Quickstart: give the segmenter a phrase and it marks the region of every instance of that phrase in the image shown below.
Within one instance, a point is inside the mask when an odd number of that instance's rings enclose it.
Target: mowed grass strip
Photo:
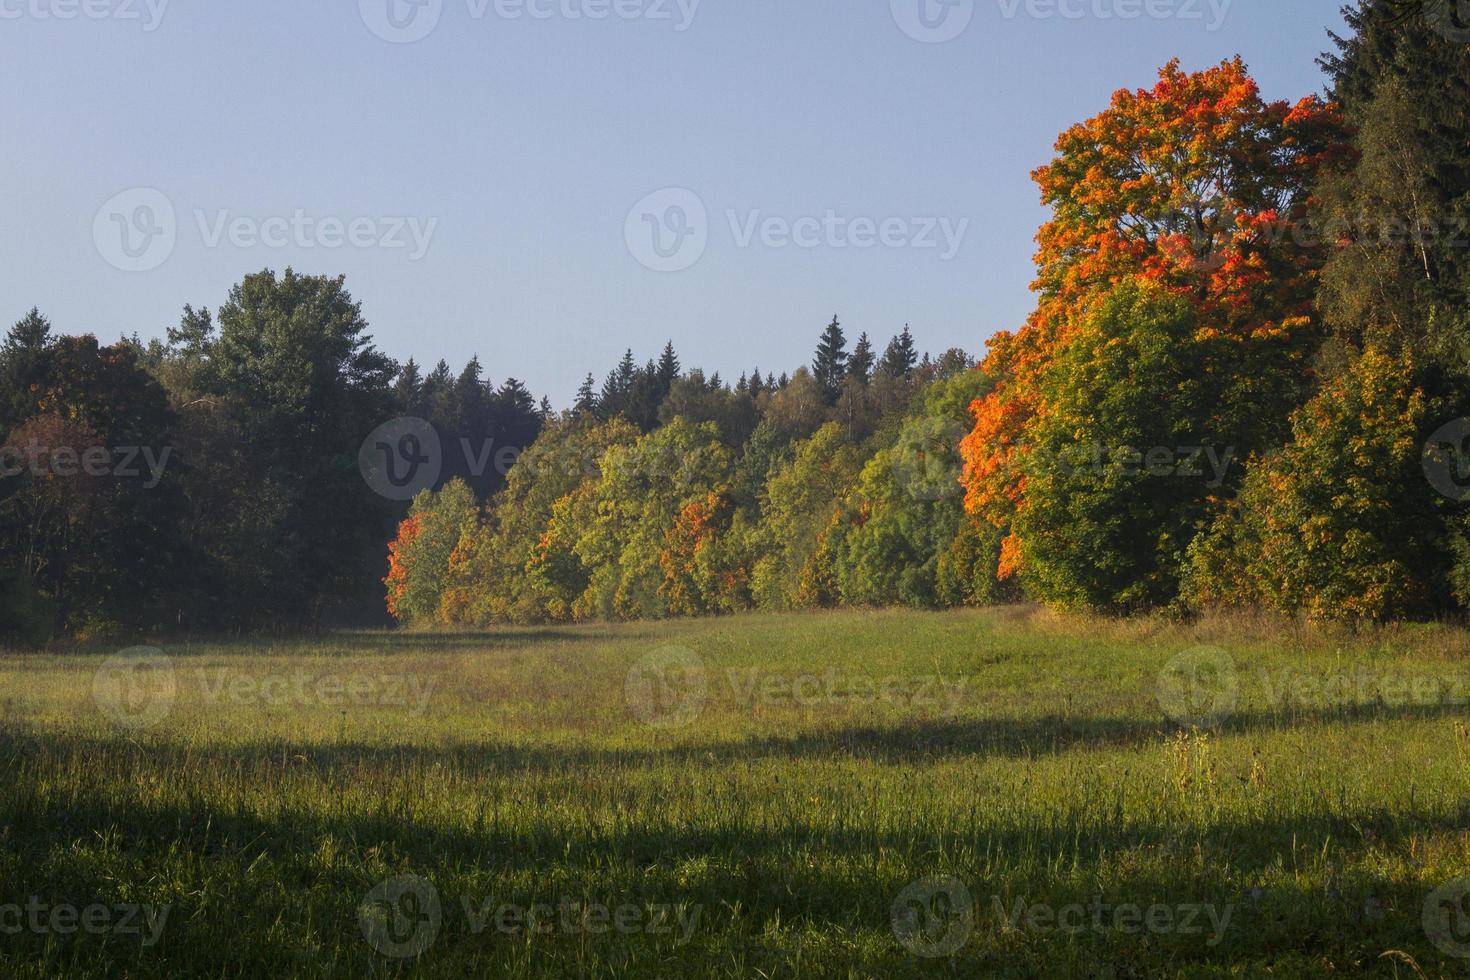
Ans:
[[[148,671],[96,649],[0,658],[0,973],[12,977],[347,976],[744,977],[1465,975],[1470,934],[1424,927],[1427,906],[1454,927],[1454,882],[1470,873],[1470,635],[1448,627],[1401,627],[1351,635],[1265,621],[1096,622],[1022,608],[952,613],[860,612],[456,634],[352,633],[303,640],[165,645]],[[113,918],[70,930],[50,910],[101,905]],[[111,910],[141,908],[131,930]]]

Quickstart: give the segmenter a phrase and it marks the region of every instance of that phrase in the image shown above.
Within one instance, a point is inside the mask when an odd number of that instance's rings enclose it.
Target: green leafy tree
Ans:
[[[23,596],[33,596],[57,618],[53,625],[78,633],[105,631],[120,626],[142,627],[178,619],[178,589],[188,573],[180,530],[184,507],[174,435],[177,420],[164,390],[142,366],[137,346],[125,342],[103,348],[93,336],[47,338],[32,319],[29,337],[44,344],[38,351],[30,342],[11,349],[26,358],[33,413],[0,441],[0,453],[14,471],[0,478],[0,549],[7,579],[28,583],[18,587],[22,606],[41,608]]]
[[[972,370],[934,383],[926,388],[892,441],[868,460],[852,492],[843,500],[839,520],[830,533],[836,558],[836,573],[843,602],[864,605],[904,604],[923,608],[989,600],[998,556],[999,532],[985,535],[994,553],[982,556],[983,546],[977,543],[966,553],[952,547],[968,520],[964,514],[959,445],[968,431],[968,406],[989,387],[988,379]],[[975,587],[977,574],[985,588]],[[976,572],[977,561],[987,566]]]
[[[1304,610],[1315,618],[1381,619],[1430,613],[1447,600],[1447,553],[1438,512],[1443,505],[1422,470],[1426,398],[1413,382],[1413,364],[1369,350],[1296,415],[1293,441],[1252,468],[1237,502],[1194,547],[1189,596],[1196,605],[1266,605],[1289,612]]]
[[[466,483],[455,478],[440,491],[424,490],[413,500],[409,516],[393,548],[390,571],[385,583],[388,587],[391,610],[399,622],[415,625],[429,624],[441,619],[440,608],[450,584],[450,560],[462,537],[474,534],[478,524],[479,508],[475,495]]]
[[[669,613],[668,598],[661,589],[665,577],[660,558],[668,533],[687,504],[704,500],[728,486],[732,470],[732,455],[721,443],[718,429],[711,423],[697,425],[678,419],[629,446],[612,446],[602,455],[600,480],[579,499],[569,502],[563,515],[577,531],[574,553],[591,572],[589,587],[573,608],[578,618],[662,618]]]
[[[209,517],[219,522],[206,536],[228,567],[229,588],[262,610],[287,621],[315,621],[325,606],[369,592],[384,541],[389,536],[391,509],[364,484],[356,460],[364,436],[394,414],[393,383],[397,365],[374,348],[359,306],[351,297],[342,278],[302,276],[289,269],[281,277],[267,270],[244,278],[217,313],[219,336],[210,346],[209,384],[231,419],[219,428],[239,439],[247,451],[235,459],[239,466],[225,478],[238,489]]]
[[[1103,298],[1079,325],[1076,339],[1059,355],[1041,383],[1050,410],[1037,422],[1026,477],[1028,503],[1016,516],[1012,532],[1020,546],[1028,591],[1047,602],[1120,611],[1143,609],[1176,601],[1190,543],[1240,484],[1243,457],[1263,447],[1242,422],[1244,414],[1271,409],[1241,399],[1239,345],[1200,331],[1198,315],[1192,304],[1147,281],[1129,279]]]
[[[766,487],[763,529],[766,547],[752,574],[752,589],[756,602],[764,608],[781,609],[833,605],[837,599],[837,584],[825,535],[837,515],[837,505],[859,476],[863,462],[859,449],[850,444],[841,426],[830,422],[796,447],[794,459],[776,469]]]

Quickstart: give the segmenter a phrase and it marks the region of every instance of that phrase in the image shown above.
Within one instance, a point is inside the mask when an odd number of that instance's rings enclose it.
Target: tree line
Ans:
[[[961,350],[920,358],[907,326],[878,355],[866,334],[851,347],[836,316],[821,333],[811,365],[777,377],[752,369],[732,384],[698,369],[682,370],[672,345],[640,368],[630,351],[599,387],[589,375],[572,410],[554,418],[509,472],[506,487],[487,502],[459,479],[417,496],[391,547],[386,599],[399,621],[467,626],[612,618],[630,619],[853,604],[934,606],[987,602],[1003,597],[1006,588],[993,577],[1001,535],[964,515],[958,450],[970,404],[988,384]]]
[[[1268,103],[1239,58],[1195,73],[1169,63],[1153,88],[1117,91],[1107,109],[1060,135],[1053,160],[1033,175],[1052,217],[1038,232],[1036,310],[1018,330],[997,334],[978,369],[940,370],[895,399],[864,342],[848,355],[834,323],[810,368],[770,393],[758,372],[728,394],[698,375],[674,382],[667,361],[638,369],[630,356],[599,392],[589,376],[574,418],[557,421],[488,506],[455,488],[417,500],[393,547],[387,597],[400,620],[454,624],[640,617],[855,604],[953,605],[1017,597],[1113,613],[1246,606],[1326,617],[1375,620],[1460,614],[1470,602],[1470,280],[1470,45],[1429,8],[1366,0],[1345,11],[1352,32],[1319,60],[1330,81],[1329,96]],[[964,499],[952,498],[951,464]],[[594,467],[558,464],[593,457]]]
[[[1239,58],[1192,73],[1171,62],[1151,88],[1117,91],[1107,109],[1061,134],[1052,160],[1033,175],[1051,216],[1038,234],[1035,312],[1017,329],[996,334],[978,366],[963,350],[920,358],[907,327],[880,350],[864,334],[851,344],[837,317],[821,331],[811,365],[775,376],[754,368],[733,381],[681,365],[673,344],[641,365],[630,349],[599,383],[591,373],[562,413],[512,379],[492,384],[476,358],[461,371],[395,364],[374,348],[343,280],[265,272],[245,278],[216,313],[189,308],[163,342],[61,337],[33,310],[0,346],[0,632],[9,638],[128,629],[295,628],[388,611],[402,623],[484,625],[900,603],[928,608],[1023,599],[1116,613],[1240,606],[1359,620],[1460,615],[1470,592],[1470,45],[1431,13],[1384,0],[1363,0],[1345,12],[1351,29],[1320,61],[1331,83],[1326,96],[1267,102]],[[441,478],[406,506],[375,495],[357,468],[363,436],[395,415],[427,419],[445,445],[514,447],[513,467],[471,466],[472,454],[445,453]]]
[[[334,622],[373,622],[381,616],[383,554],[403,509],[373,492],[362,479],[357,459],[364,436],[384,420],[407,412],[418,412],[452,438],[498,438],[523,447],[536,439],[546,412],[515,378],[492,387],[474,360],[456,377],[442,362],[423,377],[413,361],[401,368],[373,346],[360,308],[339,278],[303,276],[290,271],[248,275],[216,311],[188,308],[163,341],[126,338],[105,347],[93,336],[60,336],[36,309],[9,330],[0,350],[0,539],[0,641],[37,642],[62,632],[83,637],[162,630],[294,629]],[[501,477],[495,471],[466,477],[485,495],[499,490]]]

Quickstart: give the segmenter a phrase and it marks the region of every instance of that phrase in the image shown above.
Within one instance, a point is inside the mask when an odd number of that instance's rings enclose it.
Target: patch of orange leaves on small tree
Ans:
[[[407,590],[413,564],[412,553],[414,543],[423,532],[422,515],[414,515],[401,522],[395,540],[389,544],[389,571],[384,581],[387,591],[386,598],[388,612],[396,618],[400,618],[400,604]]]

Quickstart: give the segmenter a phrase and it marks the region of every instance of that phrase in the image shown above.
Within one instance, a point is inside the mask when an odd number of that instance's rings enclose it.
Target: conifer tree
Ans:
[[[848,364],[848,375],[865,385],[869,382],[875,362],[875,355],[868,335],[864,332],[860,336]]]
[[[577,414],[590,416],[598,414],[599,406],[594,376],[589,371],[577,392],[574,406],[574,410]]]
[[[906,324],[901,334],[891,340],[886,349],[880,365],[880,370],[893,377],[909,378],[918,363],[918,357],[909,326]]]
[[[848,354],[846,350],[846,341],[838,319],[836,315],[821,335],[813,363],[813,376],[821,387],[824,397],[829,404],[834,402],[838,396],[847,371]]]

